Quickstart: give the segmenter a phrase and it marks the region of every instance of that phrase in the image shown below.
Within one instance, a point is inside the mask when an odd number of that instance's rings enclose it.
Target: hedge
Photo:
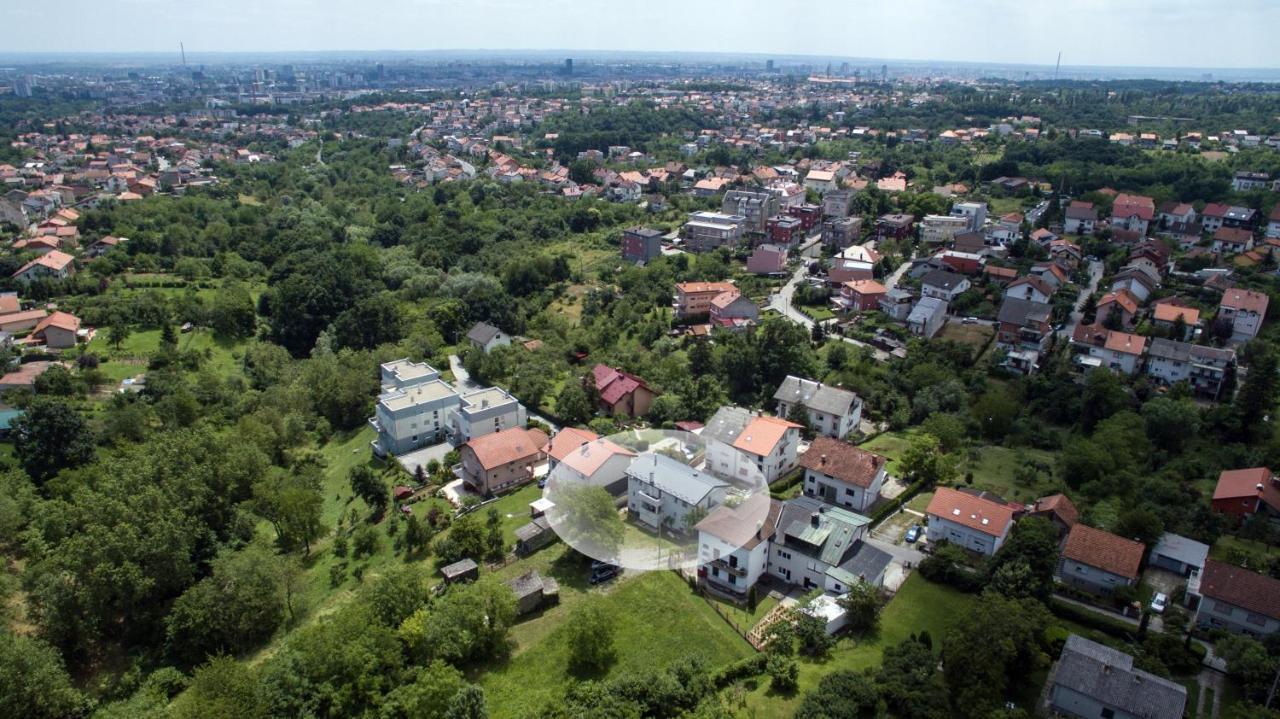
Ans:
[[[1126,622],[1112,618],[1098,612],[1080,607],[1056,598],[1051,598],[1047,604],[1052,613],[1062,618],[1131,642],[1137,634],[1137,627]]]

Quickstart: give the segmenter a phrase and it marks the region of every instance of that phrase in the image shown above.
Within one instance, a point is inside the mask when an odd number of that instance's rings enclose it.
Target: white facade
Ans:
[[[770,541],[762,541],[749,548],[734,545],[702,529],[699,533],[699,564],[706,568],[706,579],[723,590],[742,595],[749,591],[767,570]]]
[[[999,536],[971,528],[938,515],[928,514],[927,539],[932,543],[944,540],[978,553],[989,556],[994,554],[1001,547],[1008,532],[1008,526]]]
[[[864,488],[841,480],[811,468],[806,468],[803,486],[803,494],[834,505],[846,508],[859,513],[865,512],[877,501],[887,473],[882,466],[870,485]]]

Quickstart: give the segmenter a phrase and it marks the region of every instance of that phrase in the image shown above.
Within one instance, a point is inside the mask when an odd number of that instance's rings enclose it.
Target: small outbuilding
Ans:
[[[1209,545],[1175,534],[1165,532],[1152,550],[1148,562],[1149,566],[1175,572],[1184,576],[1203,570],[1210,550]]]
[[[558,584],[554,579],[542,577],[536,570],[532,570],[520,576],[507,582],[514,592],[517,603],[517,614],[522,615],[532,612],[544,606],[558,602]]]
[[[526,556],[553,542],[557,537],[545,515],[540,515],[531,522],[519,528],[515,531],[516,544],[515,551],[519,556]]]
[[[440,571],[446,583],[450,584],[476,580],[479,575],[479,571],[477,563],[469,558],[467,558],[443,567]]]

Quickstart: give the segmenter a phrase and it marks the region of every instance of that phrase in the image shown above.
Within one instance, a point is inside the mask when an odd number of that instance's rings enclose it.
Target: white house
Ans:
[[[944,270],[933,270],[926,274],[922,281],[921,292],[924,297],[936,298],[949,303],[972,286],[968,278],[961,274]]]
[[[1207,558],[1203,572],[1193,577],[1187,588],[1188,602],[1196,609],[1195,622],[1199,627],[1223,629],[1236,633],[1261,637],[1273,634],[1280,630],[1280,580],[1229,564]]]
[[[807,411],[810,428],[819,434],[837,438],[844,438],[857,429],[861,419],[863,402],[855,393],[818,382],[789,375],[781,384],[773,396],[776,403],[776,415],[787,418],[796,404],[802,405]]]
[[[1267,295],[1256,291],[1234,288],[1230,288],[1224,291],[1217,316],[1232,322],[1232,341],[1243,342],[1255,338],[1261,328],[1266,315],[1269,299]]]
[[[879,498],[880,491],[886,478],[887,458],[864,450],[848,443],[827,437],[819,437],[813,441],[808,451],[801,456],[799,464],[805,469],[802,490],[805,496],[816,498],[827,504],[843,507],[861,513],[868,511]]]
[[[696,525],[699,535],[699,554],[700,576],[714,589],[743,599],[768,568],[770,541],[774,534],[782,510],[782,502],[762,493],[751,496],[739,506],[719,505]]]
[[[775,579],[807,589],[820,589],[835,594],[842,594],[859,581],[878,586],[882,584],[885,571],[892,560],[891,556],[863,541],[869,530],[870,518],[836,507],[828,506],[813,498],[797,497],[784,503],[769,553],[768,573]]]
[[[926,510],[927,522],[927,539],[932,543],[945,540],[980,554],[992,555],[1001,547],[1013,525],[1013,510],[1006,505],[947,487],[938,487]]]
[[[467,334],[468,341],[475,347],[487,353],[497,347],[510,345],[511,338],[498,328],[483,322],[477,322]]]
[[[626,471],[629,517],[653,529],[662,528],[683,531],[693,530],[687,518],[695,508],[701,510],[699,520],[724,501],[730,489],[729,484],[663,454],[645,453],[635,458]]]
[[[908,316],[906,322],[912,334],[926,339],[931,338],[939,331],[946,320],[947,302],[934,297],[923,297],[915,305]]]

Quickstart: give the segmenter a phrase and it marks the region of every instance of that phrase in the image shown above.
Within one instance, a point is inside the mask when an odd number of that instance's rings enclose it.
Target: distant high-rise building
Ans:
[[[888,70],[887,68],[887,64],[883,64],[881,69],[882,77],[882,82],[887,83],[887,74]]]
[[[15,96],[27,98],[32,96],[33,81],[31,75],[25,75],[18,78],[15,82],[14,88]]]
[[[574,62],[572,58],[566,58],[564,62],[564,71],[566,75],[573,75],[574,66]]]
[[[766,71],[772,73],[775,69],[775,64],[773,59],[768,59],[766,65]]]
[[[848,76],[850,72],[850,64],[847,62],[842,62],[840,68],[840,74],[843,76]]]

